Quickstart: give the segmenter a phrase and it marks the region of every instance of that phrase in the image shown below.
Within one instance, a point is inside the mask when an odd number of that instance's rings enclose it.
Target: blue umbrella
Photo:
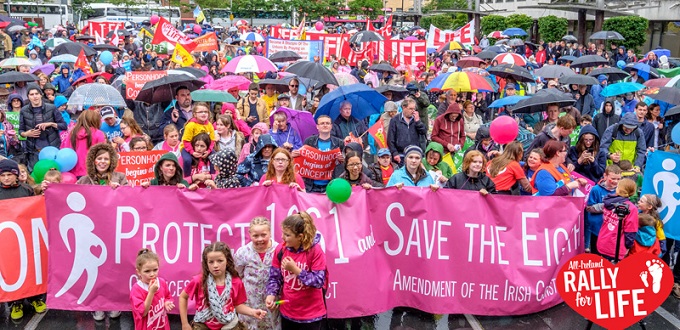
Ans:
[[[502,32],[503,35],[510,36],[526,36],[528,35],[527,32],[520,28],[508,28]]]
[[[530,98],[530,96],[523,96],[513,95],[515,96],[510,96],[504,97],[493,102],[487,107],[492,108],[499,108],[511,105],[514,105],[520,101],[526,99]]]
[[[564,55],[566,56],[562,56],[557,60],[558,62],[565,61],[570,61],[572,62],[576,60],[577,58],[577,57],[569,55]]]
[[[387,98],[375,90],[363,84],[354,84],[350,85],[342,86],[323,96],[314,117],[315,119],[322,115],[327,115],[334,119],[339,116],[340,104],[347,99],[352,105],[352,116],[359,120],[361,120],[373,114],[379,114],[381,109]]]
[[[627,65],[623,70],[629,73],[632,69],[636,69],[638,71],[638,75],[644,79],[645,81],[649,80],[650,76],[650,73],[655,73],[658,78],[658,72],[650,66],[648,64],[642,63],[636,63],[633,65]]]
[[[638,83],[630,82],[622,82],[620,83],[612,84],[603,89],[600,96],[608,97],[620,95],[628,93],[632,93],[647,88],[643,85]]]

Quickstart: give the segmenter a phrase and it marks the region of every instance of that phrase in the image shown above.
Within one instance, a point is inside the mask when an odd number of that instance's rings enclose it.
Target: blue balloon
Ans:
[[[65,148],[58,151],[57,155],[55,160],[60,167],[62,172],[67,172],[73,169],[77,163],[78,159],[77,153],[73,149]]]
[[[680,145],[680,124],[676,124],[673,128],[671,134],[672,141],[676,144]]]
[[[624,60],[620,60],[617,62],[617,66],[619,69],[623,69],[626,65],[626,62],[622,61]]]
[[[59,149],[55,147],[51,146],[49,146],[42,149],[39,154],[39,160],[55,160],[59,151]]]
[[[101,62],[105,65],[109,65],[112,62],[113,58],[113,54],[109,51],[103,51],[100,56],[99,58]]]

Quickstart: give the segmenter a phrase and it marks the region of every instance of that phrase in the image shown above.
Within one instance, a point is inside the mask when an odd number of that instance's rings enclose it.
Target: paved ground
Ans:
[[[391,311],[378,315],[375,319],[375,329],[423,330],[466,329],[478,330],[483,329],[519,329],[542,330],[574,330],[585,329],[587,322],[567,306],[562,304],[542,312],[528,315],[511,317],[491,317],[464,315],[444,315],[440,317],[420,313]],[[119,329],[123,330],[134,329],[131,314],[127,312],[118,320],[107,320],[103,322],[95,322],[92,318],[90,313],[50,310],[42,315],[35,315],[25,307],[26,314],[21,323],[15,323],[9,319],[9,312],[2,307],[0,329],[23,329],[32,330],[36,329],[59,330]],[[670,296],[657,311],[645,319],[646,329],[653,330],[680,329],[680,301]],[[172,315],[170,318],[172,330],[181,329],[178,315]],[[638,325],[629,329],[641,329]],[[593,329],[603,329],[595,325]]]

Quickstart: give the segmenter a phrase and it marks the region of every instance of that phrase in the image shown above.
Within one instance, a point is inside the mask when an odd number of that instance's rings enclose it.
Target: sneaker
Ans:
[[[45,303],[42,299],[41,299],[31,302],[31,304],[34,308],[36,313],[44,313],[47,309],[47,307]]]
[[[24,314],[23,311],[23,304],[21,303],[13,303],[11,307],[11,313],[10,315],[12,320],[18,320],[22,318]]]
[[[113,319],[118,318],[121,316],[121,312],[119,311],[112,311],[108,312],[108,314],[109,318]]]
[[[106,317],[105,312],[101,311],[95,311],[97,312],[93,312],[93,317],[95,321],[103,321],[105,318]]]

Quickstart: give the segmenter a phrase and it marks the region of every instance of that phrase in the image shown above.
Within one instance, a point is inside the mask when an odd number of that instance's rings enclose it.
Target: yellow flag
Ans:
[[[171,61],[181,65],[182,67],[186,67],[192,65],[194,62],[194,60],[190,53],[180,44],[176,42],[175,48],[171,57]]]

